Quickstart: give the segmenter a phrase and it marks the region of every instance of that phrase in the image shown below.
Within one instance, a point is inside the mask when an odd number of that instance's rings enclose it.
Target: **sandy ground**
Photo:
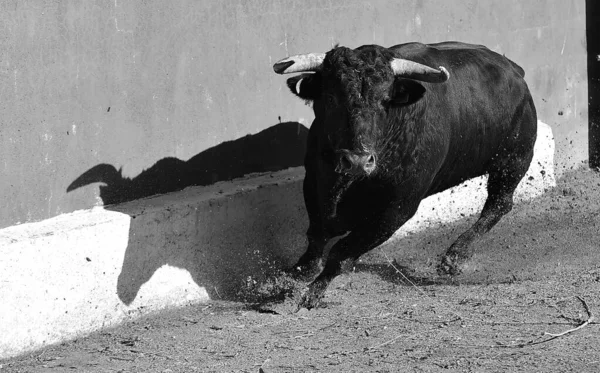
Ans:
[[[218,302],[163,312],[79,339],[9,360],[0,361],[2,372],[377,372],[600,372],[600,250],[597,243],[600,236],[600,173],[581,170],[570,173],[560,180],[558,187],[535,201],[518,205],[478,244],[468,272],[451,280],[438,277],[434,272],[438,257],[452,241],[474,221],[474,217],[391,242],[366,255],[352,271],[334,280],[325,297],[327,307],[283,315],[257,312],[240,302]],[[579,330],[557,337],[546,334],[563,332],[581,325]]]

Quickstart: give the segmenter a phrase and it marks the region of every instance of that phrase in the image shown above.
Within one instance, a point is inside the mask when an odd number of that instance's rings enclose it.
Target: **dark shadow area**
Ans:
[[[146,204],[133,201],[141,198],[181,190],[189,186],[203,186],[244,176],[251,173],[272,172],[303,165],[308,129],[298,122],[288,122],[275,125],[259,133],[223,143],[200,153],[186,161],[171,157],[163,158],[134,178],[123,177],[120,170],[110,164],[100,164],[88,170],[69,185],[67,192],[95,183],[100,183],[100,195],[107,209],[131,216],[128,240],[116,291],[122,302],[128,305],[134,301],[143,285],[150,280],[157,270],[166,265],[186,270],[197,285],[204,288],[213,300],[241,300],[239,292],[245,283],[254,281],[288,264],[304,247],[305,218],[300,180],[279,186],[266,175],[264,184],[252,193],[252,198],[245,198],[242,193],[215,200],[198,198],[194,203],[180,205],[177,209],[171,209],[169,200],[154,201],[155,209],[146,214]]]
[[[600,168],[600,3],[596,0],[586,0],[586,29],[587,51],[588,94],[589,148],[589,166],[594,169]]]
[[[105,206],[134,200],[154,195],[178,191],[190,186],[205,186],[221,181],[231,180],[251,173],[272,172],[302,165],[304,156],[308,129],[298,122],[286,122],[278,124],[256,134],[223,143],[200,153],[186,161],[171,157],[163,158],[133,178],[122,177],[122,170],[108,164],[99,164],[86,171],[68,186],[67,192],[98,182],[106,184],[100,186],[100,195]]]
[[[392,263],[357,263],[353,269],[356,272],[366,272],[375,274],[385,281],[396,285],[409,286],[423,286],[441,284],[445,284],[449,282],[440,278],[433,278],[423,275],[417,274],[414,269],[401,265],[394,260]]]

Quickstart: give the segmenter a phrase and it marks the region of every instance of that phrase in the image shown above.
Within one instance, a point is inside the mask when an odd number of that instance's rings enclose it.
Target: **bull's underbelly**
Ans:
[[[425,196],[426,197],[439,193],[456,186],[462,183],[467,180],[487,174],[487,172],[471,173],[467,175],[461,175],[460,177],[448,178],[442,178],[438,181],[434,181],[432,185]]]
[[[426,197],[441,192],[458,185],[467,180],[487,174],[488,172],[487,166],[489,163],[489,159],[480,159],[474,162],[474,158],[463,158],[443,166],[432,181],[425,196]]]

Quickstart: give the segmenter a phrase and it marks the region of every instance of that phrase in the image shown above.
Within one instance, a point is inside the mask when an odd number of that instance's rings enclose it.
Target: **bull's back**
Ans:
[[[454,42],[446,42],[430,45],[412,43],[391,47],[399,56],[432,66],[444,66],[450,71],[450,79],[444,84],[424,84],[427,90],[425,101],[427,108],[422,124],[430,134],[430,143],[423,146],[442,149],[442,155],[430,161],[438,163],[433,167],[436,173],[427,194],[431,195],[461,183],[462,181],[488,173],[496,160],[509,152],[514,151],[531,137],[535,138],[535,129],[537,122],[530,93],[523,78],[525,72],[517,64],[483,46]],[[533,116],[522,116],[523,106],[531,105]]]
[[[517,75],[523,78],[525,74],[524,70],[517,64],[504,56],[492,51],[485,46],[454,41],[447,41],[438,43],[426,44],[415,42],[401,44],[390,47],[390,49],[396,52],[399,56],[419,62],[420,61],[432,63],[436,61],[441,62],[451,60],[462,62],[468,61],[485,60],[489,62],[493,61],[502,65],[506,68],[517,72]]]

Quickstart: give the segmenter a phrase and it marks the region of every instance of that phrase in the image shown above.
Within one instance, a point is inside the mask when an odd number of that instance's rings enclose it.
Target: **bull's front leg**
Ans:
[[[330,282],[341,273],[343,268],[353,265],[360,256],[382,244],[388,239],[407,221],[414,215],[418,207],[418,203],[409,206],[405,206],[401,209],[396,207],[387,209],[379,216],[366,221],[364,225],[352,231],[346,236],[338,241],[332,248],[323,270],[317,278],[307,287],[302,296],[299,306],[310,309],[318,306]]]
[[[325,258],[324,257],[324,249],[328,239],[322,234],[316,234],[309,228],[307,233],[308,247],[305,253],[300,258],[297,263],[288,270],[288,273],[298,280],[309,282],[316,278],[322,271],[324,267]]]
[[[307,155],[306,174],[303,184],[303,194],[306,208],[309,220],[309,227],[306,234],[308,242],[308,246],[306,251],[300,258],[297,263],[286,271],[293,277],[306,282],[314,280],[323,270],[326,259],[324,251],[325,247],[332,237],[339,236],[346,233],[348,229],[344,229],[345,224],[338,222],[328,224],[324,218],[326,214],[324,210],[331,197],[328,193],[329,188],[325,186],[336,183],[332,182],[323,185],[324,177],[320,176],[317,170],[316,160],[313,154],[312,158]],[[338,184],[350,186],[350,180],[338,179]]]
[[[327,258],[325,250],[326,246],[333,240],[347,233],[347,230],[343,229],[343,225],[339,227],[326,229],[324,224],[319,220],[314,219],[310,224],[307,234],[308,246],[306,251],[299,259],[294,266],[287,270],[290,275],[296,279],[305,282],[311,282],[323,271]]]

